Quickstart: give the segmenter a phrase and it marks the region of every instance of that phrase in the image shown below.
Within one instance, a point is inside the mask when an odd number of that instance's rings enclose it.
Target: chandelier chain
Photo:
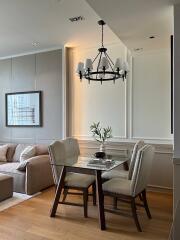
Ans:
[[[102,25],[102,47],[104,47],[104,25]]]

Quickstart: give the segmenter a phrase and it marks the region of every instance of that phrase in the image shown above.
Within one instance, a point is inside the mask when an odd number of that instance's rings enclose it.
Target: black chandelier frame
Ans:
[[[91,69],[89,68],[84,71],[84,73],[83,74],[80,70],[79,73],[80,79],[81,81],[83,77],[87,79],[89,82],[90,84],[90,81],[98,81],[102,83],[102,82],[107,81],[114,81],[120,78],[124,80],[123,81],[126,79],[127,75],[127,71],[125,69],[122,73],[121,70],[118,66],[115,72],[114,68],[114,64],[112,60],[108,54],[107,53],[107,48],[104,47],[104,26],[106,23],[102,20],[101,20],[97,22],[101,27],[101,33],[102,31],[101,40],[101,46],[98,50],[98,54],[97,55],[92,62],[92,64],[99,58],[97,65],[97,70],[95,71],[91,71]],[[101,70],[100,67],[101,62],[103,55],[107,60],[111,71],[107,71],[105,66]],[[99,75],[105,76],[109,75],[108,76],[107,78],[100,77],[102,78],[98,78]]]

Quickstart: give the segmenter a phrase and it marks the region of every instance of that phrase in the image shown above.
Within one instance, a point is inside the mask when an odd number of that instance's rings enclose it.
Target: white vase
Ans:
[[[105,143],[101,143],[100,146],[99,150],[100,152],[104,152],[105,154],[106,150]]]

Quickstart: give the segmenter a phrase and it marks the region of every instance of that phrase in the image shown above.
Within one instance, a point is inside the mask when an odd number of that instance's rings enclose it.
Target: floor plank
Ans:
[[[143,231],[142,233],[137,232],[135,225],[132,219],[123,217],[108,213],[106,215],[107,231],[100,231],[98,221],[98,216],[97,207],[92,205],[92,199],[90,198],[88,215],[90,216],[86,219],[83,216],[83,209],[79,207],[59,205],[57,215],[55,218],[50,218],[49,215],[51,205],[54,193],[54,189],[52,188],[43,192],[42,194],[35,197],[6,210],[0,213],[0,240],[55,240],[59,239],[68,240],[82,240],[86,239],[89,240],[93,238],[93,240],[117,240],[146,239],[161,240],[168,239],[168,236],[172,219],[172,194],[155,193],[149,192],[147,195],[152,216],[152,220],[148,219],[143,208],[138,208],[139,218]],[[68,200],[80,202],[81,200],[81,196],[68,196]],[[123,203],[118,203],[118,207],[128,211],[129,207]],[[112,201],[108,198],[106,198],[106,205],[110,206]]]

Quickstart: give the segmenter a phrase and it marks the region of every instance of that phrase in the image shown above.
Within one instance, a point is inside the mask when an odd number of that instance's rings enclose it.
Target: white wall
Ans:
[[[132,93],[132,138],[141,138],[165,141],[172,140],[171,132],[171,121],[170,96],[171,92],[170,90],[171,86],[170,75],[170,49],[155,50],[157,51],[145,52],[140,54],[136,54],[133,59],[133,66]]]
[[[72,77],[71,85],[71,89],[72,100],[71,98],[72,114],[71,128],[72,130],[71,135],[75,136],[79,138],[89,138],[91,135],[89,129],[90,125],[94,122],[100,121],[105,126],[109,125],[113,127],[113,134],[115,139],[126,138],[126,83],[121,80],[117,80],[115,84],[112,82],[107,82],[102,84],[92,81],[89,85],[87,80],[79,81],[79,77],[75,73],[77,63],[84,60],[88,57],[92,58],[96,56],[97,52],[97,48],[93,48],[91,49],[74,49],[71,56],[74,60]],[[120,55],[125,60],[127,49],[121,44],[116,45],[112,45],[111,48],[110,56],[114,59]]]
[[[97,82],[91,82],[89,86],[87,79],[81,82],[75,72],[77,63],[89,57],[94,57],[96,53],[96,49],[74,49],[71,53],[71,57],[73,60],[72,66],[71,87],[71,95],[72,119],[71,123],[72,130],[71,135],[84,139],[85,138],[90,138],[91,134],[89,130],[89,126],[93,122],[101,121],[103,125],[112,125],[114,140],[129,139],[137,139],[142,138],[153,141],[157,143],[172,143],[172,137],[170,131],[170,49],[165,49],[137,54],[132,58],[126,48],[122,43],[120,43],[109,47],[110,56],[114,59],[121,55],[124,59],[128,58],[130,65],[132,60],[132,68],[127,81],[117,80],[115,85],[113,82],[108,82],[101,84]]]

